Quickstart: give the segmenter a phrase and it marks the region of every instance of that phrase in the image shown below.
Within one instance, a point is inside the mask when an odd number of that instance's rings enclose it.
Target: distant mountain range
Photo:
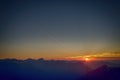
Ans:
[[[120,80],[120,67],[116,66],[118,67],[112,67],[111,66],[104,64],[108,62],[90,62],[78,61],[74,61],[56,60],[45,60],[42,58],[41,58],[37,60],[31,59],[22,60],[12,59],[1,59],[0,62],[0,80]],[[94,63],[94,65],[92,65],[92,69],[90,65],[93,63]],[[98,67],[93,68],[95,64]]]

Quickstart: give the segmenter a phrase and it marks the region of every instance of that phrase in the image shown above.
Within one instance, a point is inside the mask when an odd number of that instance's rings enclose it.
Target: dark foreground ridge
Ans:
[[[120,80],[120,67],[109,67],[106,65],[102,65],[95,69],[92,69],[82,61],[73,61],[57,60],[45,60],[41,58],[42,59],[35,60],[31,59],[23,60],[10,59],[6,59],[0,60],[0,80]]]

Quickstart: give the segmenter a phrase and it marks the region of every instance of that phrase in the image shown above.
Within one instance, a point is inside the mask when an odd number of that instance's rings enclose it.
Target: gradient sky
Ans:
[[[62,58],[67,57],[95,54],[102,54],[106,52],[109,53],[115,53],[119,54],[120,50],[120,1],[118,0],[1,0],[0,5],[0,12],[1,10],[0,16],[2,20],[1,21],[1,31],[0,35],[1,39],[0,41],[1,47],[0,58],[40,58],[40,57],[53,59],[58,58]]]

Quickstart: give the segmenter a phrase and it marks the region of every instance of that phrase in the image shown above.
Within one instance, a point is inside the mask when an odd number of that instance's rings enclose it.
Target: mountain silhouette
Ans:
[[[120,68],[118,67],[110,67],[106,65],[103,65],[99,67],[98,68],[93,70],[86,65],[85,62],[81,61],[74,61],[58,60],[45,60],[42,58],[41,58],[37,60],[31,59],[30,58],[25,60],[9,59],[4,59],[0,60],[0,80],[120,80],[120,75],[119,77],[120,72]]]
[[[83,80],[120,80],[120,75],[119,77],[120,73],[120,68],[118,67],[119,68],[115,67],[117,68],[108,67],[107,65],[103,65],[98,68],[94,70],[89,72],[84,76]]]

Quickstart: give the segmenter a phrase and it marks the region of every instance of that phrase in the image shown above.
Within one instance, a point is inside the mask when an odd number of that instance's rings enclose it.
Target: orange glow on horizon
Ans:
[[[85,61],[89,61],[90,59],[89,58],[85,58]]]

